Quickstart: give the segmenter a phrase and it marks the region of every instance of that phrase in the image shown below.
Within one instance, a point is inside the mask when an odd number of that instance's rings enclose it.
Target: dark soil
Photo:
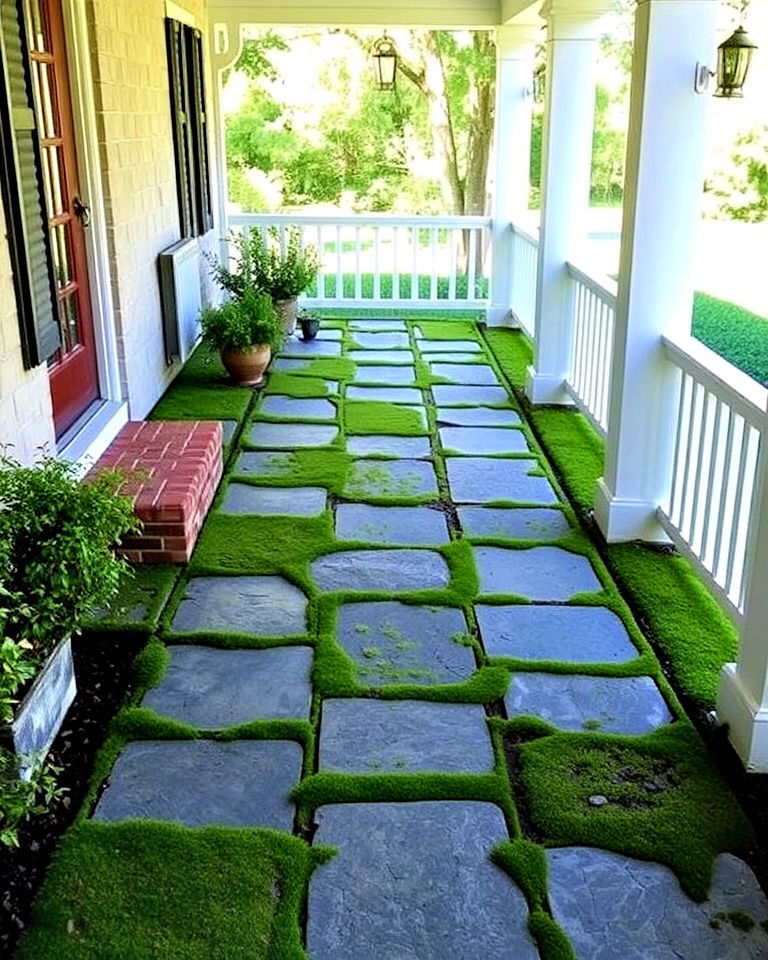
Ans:
[[[95,755],[104,740],[109,723],[125,697],[129,682],[131,664],[136,654],[146,641],[145,637],[123,634],[119,636],[93,636],[75,639],[73,651],[78,688],[78,696],[70,709],[49,755],[51,763],[61,770],[56,782],[66,791],[44,813],[31,818],[19,829],[19,848],[0,848],[0,957],[11,957],[20,936],[28,923],[32,904],[60,838],[72,822],[87,792]]]

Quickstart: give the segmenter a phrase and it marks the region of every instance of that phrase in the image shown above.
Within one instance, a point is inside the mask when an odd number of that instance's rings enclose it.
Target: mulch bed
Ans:
[[[123,701],[129,682],[131,663],[147,638],[125,634],[118,636],[91,636],[74,640],[73,651],[78,687],[78,694],[53,745],[49,759],[61,772],[56,780],[66,791],[45,813],[32,818],[19,829],[19,848],[0,848],[0,957],[11,957],[20,936],[28,923],[32,905],[60,838],[73,821],[87,791],[95,755],[102,744],[110,721]]]

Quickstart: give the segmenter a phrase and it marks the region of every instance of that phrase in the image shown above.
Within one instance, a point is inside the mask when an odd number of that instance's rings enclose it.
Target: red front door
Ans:
[[[56,436],[63,434],[99,395],[97,367],[90,302],[84,229],[87,225],[88,212],[80,198],[77,160],[66,56],[61,0],[25,0],[26,23],[42,162],[43,177],[57,289],[61,347],[48,363]]]

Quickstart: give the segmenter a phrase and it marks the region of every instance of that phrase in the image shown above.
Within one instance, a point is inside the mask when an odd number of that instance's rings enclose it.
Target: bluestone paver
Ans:
[[[460,340],[432,340],[417,338],[417,345],[419,350],[423,353],[445,352],[469,354],[483,352],[479,343],[475,341]]]
[[[437,384],[432,387],[435,403],[439,406],[449,407],[454,406],[475,406],[479,405],[498,406],[509,406],[510,399],[505,389],[498,386],[460,386]]]
[[[558,509],[536,508],[461,506],[456,509],[465,536],[472,538],[502,538],[516,540],[547,540],[560,538],[571,532],[571,527],[564,513]]]
[[[421,390],[413,387],[363,386],[352,385],[347,388],[346,395],[348,400],[353,400],[383,402],[405,405],[423,405],[424,399]]]
[[[382,364],[393,365],[413,365],[414,359],[413,353],[406,347],[389,350],[377,350],[363,349],[357,350],[353,349],[347,352],[346,356],[357,364],[365,364],[378,365]]]
[[[376,456],[383,456],[404,459],[423,458],[430,457],[432,452],[429,437],[404,437],[381,435],[372,436],[347,436],[347,452],[359,457]]]
[[[367,541],[372,543],[430,545],[447,543],[449,539],[445,516],[439,511],[425,507],[391,507],[362,504],[340,504],[336,510],[336,535],[339,540]]]
[[[361,365],[357,367],[354,382],[358,384],[393,384],[406,385],[414,382],[416,374],[414,366],[399,366],[390,364],[381,366],[369,365]]]
[[[436,414],[439,424],[462,426],[514,426],[520,424],[520,416],[516,411],[509,409],[478,406],[476,407],[438,407]]]
[[[430,362],[431,372],[436,376],[444,378],[456,384],[477,385],[499,385],[498,378],[491,367],[483,364],[470,364],[462,363],[454,364],[443,362]]]
[[[546,477],[530,473],[538,468],[538,461],[524,458],[510,459],[484,457],[466,457],[448,456],[445,461],[452,498],[457,503],[491,503],[501,501],[528,503],[553,504],[557,502],[557,495]]]
[[[244,483],[230,482],[224,501],[220,509],[222,513],[249,515],[318,516],[325,510],[327,495],[325,488],[313,487],[298,488],[286,487],[262,487]]]
[[[535,601],[568,601],[576,594],[595,592],[601,589],[601,585],[589,561],[586,557],[555,547],[535,547],[523,549],[512,549],[490,546],[474,546],[474,552],[479,574],[481,594],[513,594]]]
[[[440,441],[444,449],[467,455],[482,455],[531,453],[523,431],[514,428],[498,427],[444,426],[439,428]]]
[[[193,577],[189,582],[172,622],[171,630],[175,633],[238,633],[259,636],[289,636],[305,634],[307,598],[299,588],[280,576],[224,576],[220,577]]]
[[[417,591],[423,589],[444,588],[449,585],[450,573],[447,563],[440,553],[425,549],[379,549],[375,550],[349,550],[328,554],[313,561],[310,568],[312,577],[321,591],[353,590],[368,591]]]
[[[334,442],[338,435],[338,431],[336,425],[291,423],[279,423],[262,421],[255,423],[251,426],[249,436],[250,441],[254,446],[275,449],[291,449],[299,447],[319,447],[326,446]]]
[[[386,350],[409,347],[409,339],[407,333],[401,332],[385,332],[369,333],[356,331],[354,334],[353,339],[355,345],[366,350]]]
[[[437,480],[432,463],[419,460],[389,460],[361,459],[353,462],[344,492],[345,496],[363,498],[370,497],[400,499],[421,495],[437,494]]]
[[[335,420],[337,412],[335,404],[322,398],[297,398],[279,395],[269,395],[263,399],[258,409],[258,413],[263,416],[299,420]]]

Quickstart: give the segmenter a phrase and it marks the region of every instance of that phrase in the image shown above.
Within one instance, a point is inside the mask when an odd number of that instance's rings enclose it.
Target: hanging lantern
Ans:
[[[375,42],[373,48],[373,54],[374,70],[377,88],[381,90],[392,90],[395,86],[397,62],[397,52],[393,42],[384,31],[384,35]]]
[[[758,47],[749,37],[743,27],[739,26],[737,30],[718,47],[717,76],[717,88],[714,96],[726,98],[743,97],[742,89],[747,76],[753,52]]]
[[[535,70],[533,74],[533,80],[532,93],[534,102],[538,104],[544,103],[546,92],[546,72],[545,65],[541,63]]]

